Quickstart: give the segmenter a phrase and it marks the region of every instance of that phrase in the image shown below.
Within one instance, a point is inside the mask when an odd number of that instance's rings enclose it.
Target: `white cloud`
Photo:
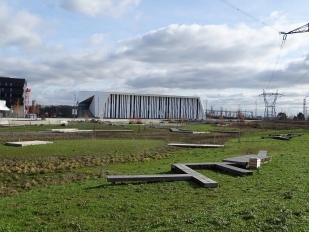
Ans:
[[[142,0],[62,0],[61,5],[62,8],[69,11],[81,13],[89,16],[94,17],[101,14],[110,17],[117,18],[121,16],[131,10],[137,6],[138,6],[141,1]]]
[[[109,54],[97,48],[104,42],[105,36],[99,33],[89,37],[89,45],[85,48],[73,53],[64,53],[62,48],[49,56],[45,55],[39,60],[13,59],[4,59],[0,61],[3,75],[9,72],[11,77],[22,77],[27,79],[29,84],[43,87],[36,89],[37,99],[39,100],[60,98],[63,102],[63,94],[59,94],[59,89],[69,91],[68,95],[74,95],[68,89],[81,90],[95,90],[154,93],[179,94],[200,94],[206,90],[209,97],[220,99],[231,99],[229,104],[250,97],[240,94],[226,94],[221,97],[217,94],[227,89],[247,89],[257,96],[267,86],[273,71],[273,66],[268,60],[275,60],[278,51],[277,42],[274,38],[261,39],[262,35],[261,30],[254,30],[241,25],[237,28],[232,29],[225,25],[212,25],[208,26],[192,25],[170,25],[170,26],[149,32],[143,35],[119,42],[119,50]],[[292,59],[284,65],[280,65],[274,75],[272,86],[288,87],[292,84],[291,77],[299,78],[308,67],[308,55],[300,59]],[[51,90],[46,92],[47,85]],[[287,51],[295,48],[287,48]]]
[[[15,12],[12,11],[4,2],[0,1],[0,29],[1,33],[0,40],[0,46],[8,48],[12,46],[21,48],[24,47],[34,47],[42,44],[42,40],[40,36],[36,30],[41,23],[41,19],[37,16],[28,12],[27,10],[23,10]]]
[[[129,56],[133,56],[140,60],[147,62],[170,63],[168,64],[188,61],[202,63],[219,63],[230,62],[228,63],[242,62],[247,60],[254,61],[262,58],[264,59],[273,58],[273,52],[277,50],[277,40],[274,40],[274,36],[269,36],[265,38],[265,31],[269,33],[269,29],[264,29],[264,33],[260,30],[254,30],[244,25],[240,25],[235,29],[230,28],[226,25],[207,25],[203,26],[194,24],[196,25],[171,25],[167,27],[151,31],[137,38],[122,41],[120,50],[125,51],[125,55]]]
[[[230,28],[226,25],[171,25],[167,27],[152,31],[133,39],[121,41],[119,50],[115,53],[116,58],[120,60],[133,60],[143,66],[144,70],[135,77],[126,77],[126,84],[132,87],[139,88],[150,88],[155,86],[159,88],[199,89],[210,89],[245,88],[262,89],[267,87],[273,71],[276,67],[275,77],[272,82],[273,86],[280,85],[287,86],[291,81],[291,76],[301,74],[301,70],[298,67],[292,71],[294,59],[282,65],[275,65],[275,63],[279,50],[277,33],[273,33],[270,28],[252,29],[242,24],[235,28]],[[283,54],[286,54],[297,49],[301,46],[308,45],[308,41],[304,37],[299,37],[296,44],[288,45],[284,50]],[[295,64],[298,66],[303,66],[304,69],[308,68],[308,64],[302,59]]]
[[[89,40],[89,45],[94,46],[101,45],[105,38],[105,35],[102,33],[98,33],[91,35],[91,36]]]

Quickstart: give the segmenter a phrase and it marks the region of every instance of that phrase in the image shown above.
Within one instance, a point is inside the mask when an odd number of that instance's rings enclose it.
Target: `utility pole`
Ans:
[[[206,115],[205,113],[206,117],[207,119],[207,106],[208,100],[206,100]]]
[[[255,116],[257,119],[257,100],[255,100]]]
[[[307,115],[306,104],[306,98],[309,96],[306,96],[303,101],[303,114],[305,118],[305,121],[307,119]]]
[[[99,103],[99,96],[98,99],[98,118],[100,118]]]
[[[76,107],[75,108],[76,104],[76,94],[74,94],[74,99],[73,108],[73,112],[74,122],[75,120],[75,114],[77,110],[75,109]]]

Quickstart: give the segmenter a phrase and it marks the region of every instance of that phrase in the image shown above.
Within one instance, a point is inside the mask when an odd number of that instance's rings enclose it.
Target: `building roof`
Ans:
[[[170,97],[185,98],[189,98],[200,99],[200,97],[198,96],[187,96],[171,95],[154,94],[137,93],[118,92],[112,92],[96,91],[80,91],[80,93],[91,93],[93,97],[94,96],[97,94],[115,94],[128,95],[132,95],[147,96],[151,96],[166,97]]]

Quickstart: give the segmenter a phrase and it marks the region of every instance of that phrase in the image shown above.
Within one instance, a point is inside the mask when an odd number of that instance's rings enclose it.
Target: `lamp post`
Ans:
[[[257,100],[255,100],[255,118],[257,118]]]
[[[76,94],[74,94],[74,98],[73,109],[73,114],[74,120],[75,122],[75,118],[76,108],[75,110],[76,106],[75,108],[76,104]]]
[[[98,98],[98,118],[100,118],[100,114],[99,103],[99,96]]]
[[[306,103],[306,98],[309,96],[306,96],[303,101],[303,114],[306,121],[307,116]]]

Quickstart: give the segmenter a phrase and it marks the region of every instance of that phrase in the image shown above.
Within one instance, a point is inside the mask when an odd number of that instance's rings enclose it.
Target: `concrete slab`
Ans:
[[[196,134],[200,134],[211,133],[209,132],[198,132],[190,130],[181,129],[175,128],[170,128],[170,131],[172,132],[183,133]]]
[[[133,130],[80,130],[75,128],[71,128],[69,129],[49,129],[45,131],[47,131],[57,133],[76,133],[93,132],[133,132]]]
[[[171,143],[167,145],[172,146],[184,147],[199,148],[215,148],[224,147],[224,145],[212,144],[181,144],[175,143]]]
[[[46,141],[42,141],[37,140],[33,141],[25,141],[13,142],[9,142],[5,143],[5,145],[10,146],[14,146],[19,147],[23,146],[36,145],[51,144],[53,144],[53,142]]]
[[[133,132],[133,130],[95,130],[95,132]]]
[[[175,128],[170,128],[171,133],[172,132],[185,133],[193,133],[193,131],[191,130],[187,130]]]
[[[211,132],[220,133],[233,133],[236,134],[241,132],[239,131],[228,131],[218,130],[214,130]]]
[[[68,129],[47,129],[46,131],[54,132],[59,133],[69,133],[76,132],[79,130],[75,128],[70,128]]]

